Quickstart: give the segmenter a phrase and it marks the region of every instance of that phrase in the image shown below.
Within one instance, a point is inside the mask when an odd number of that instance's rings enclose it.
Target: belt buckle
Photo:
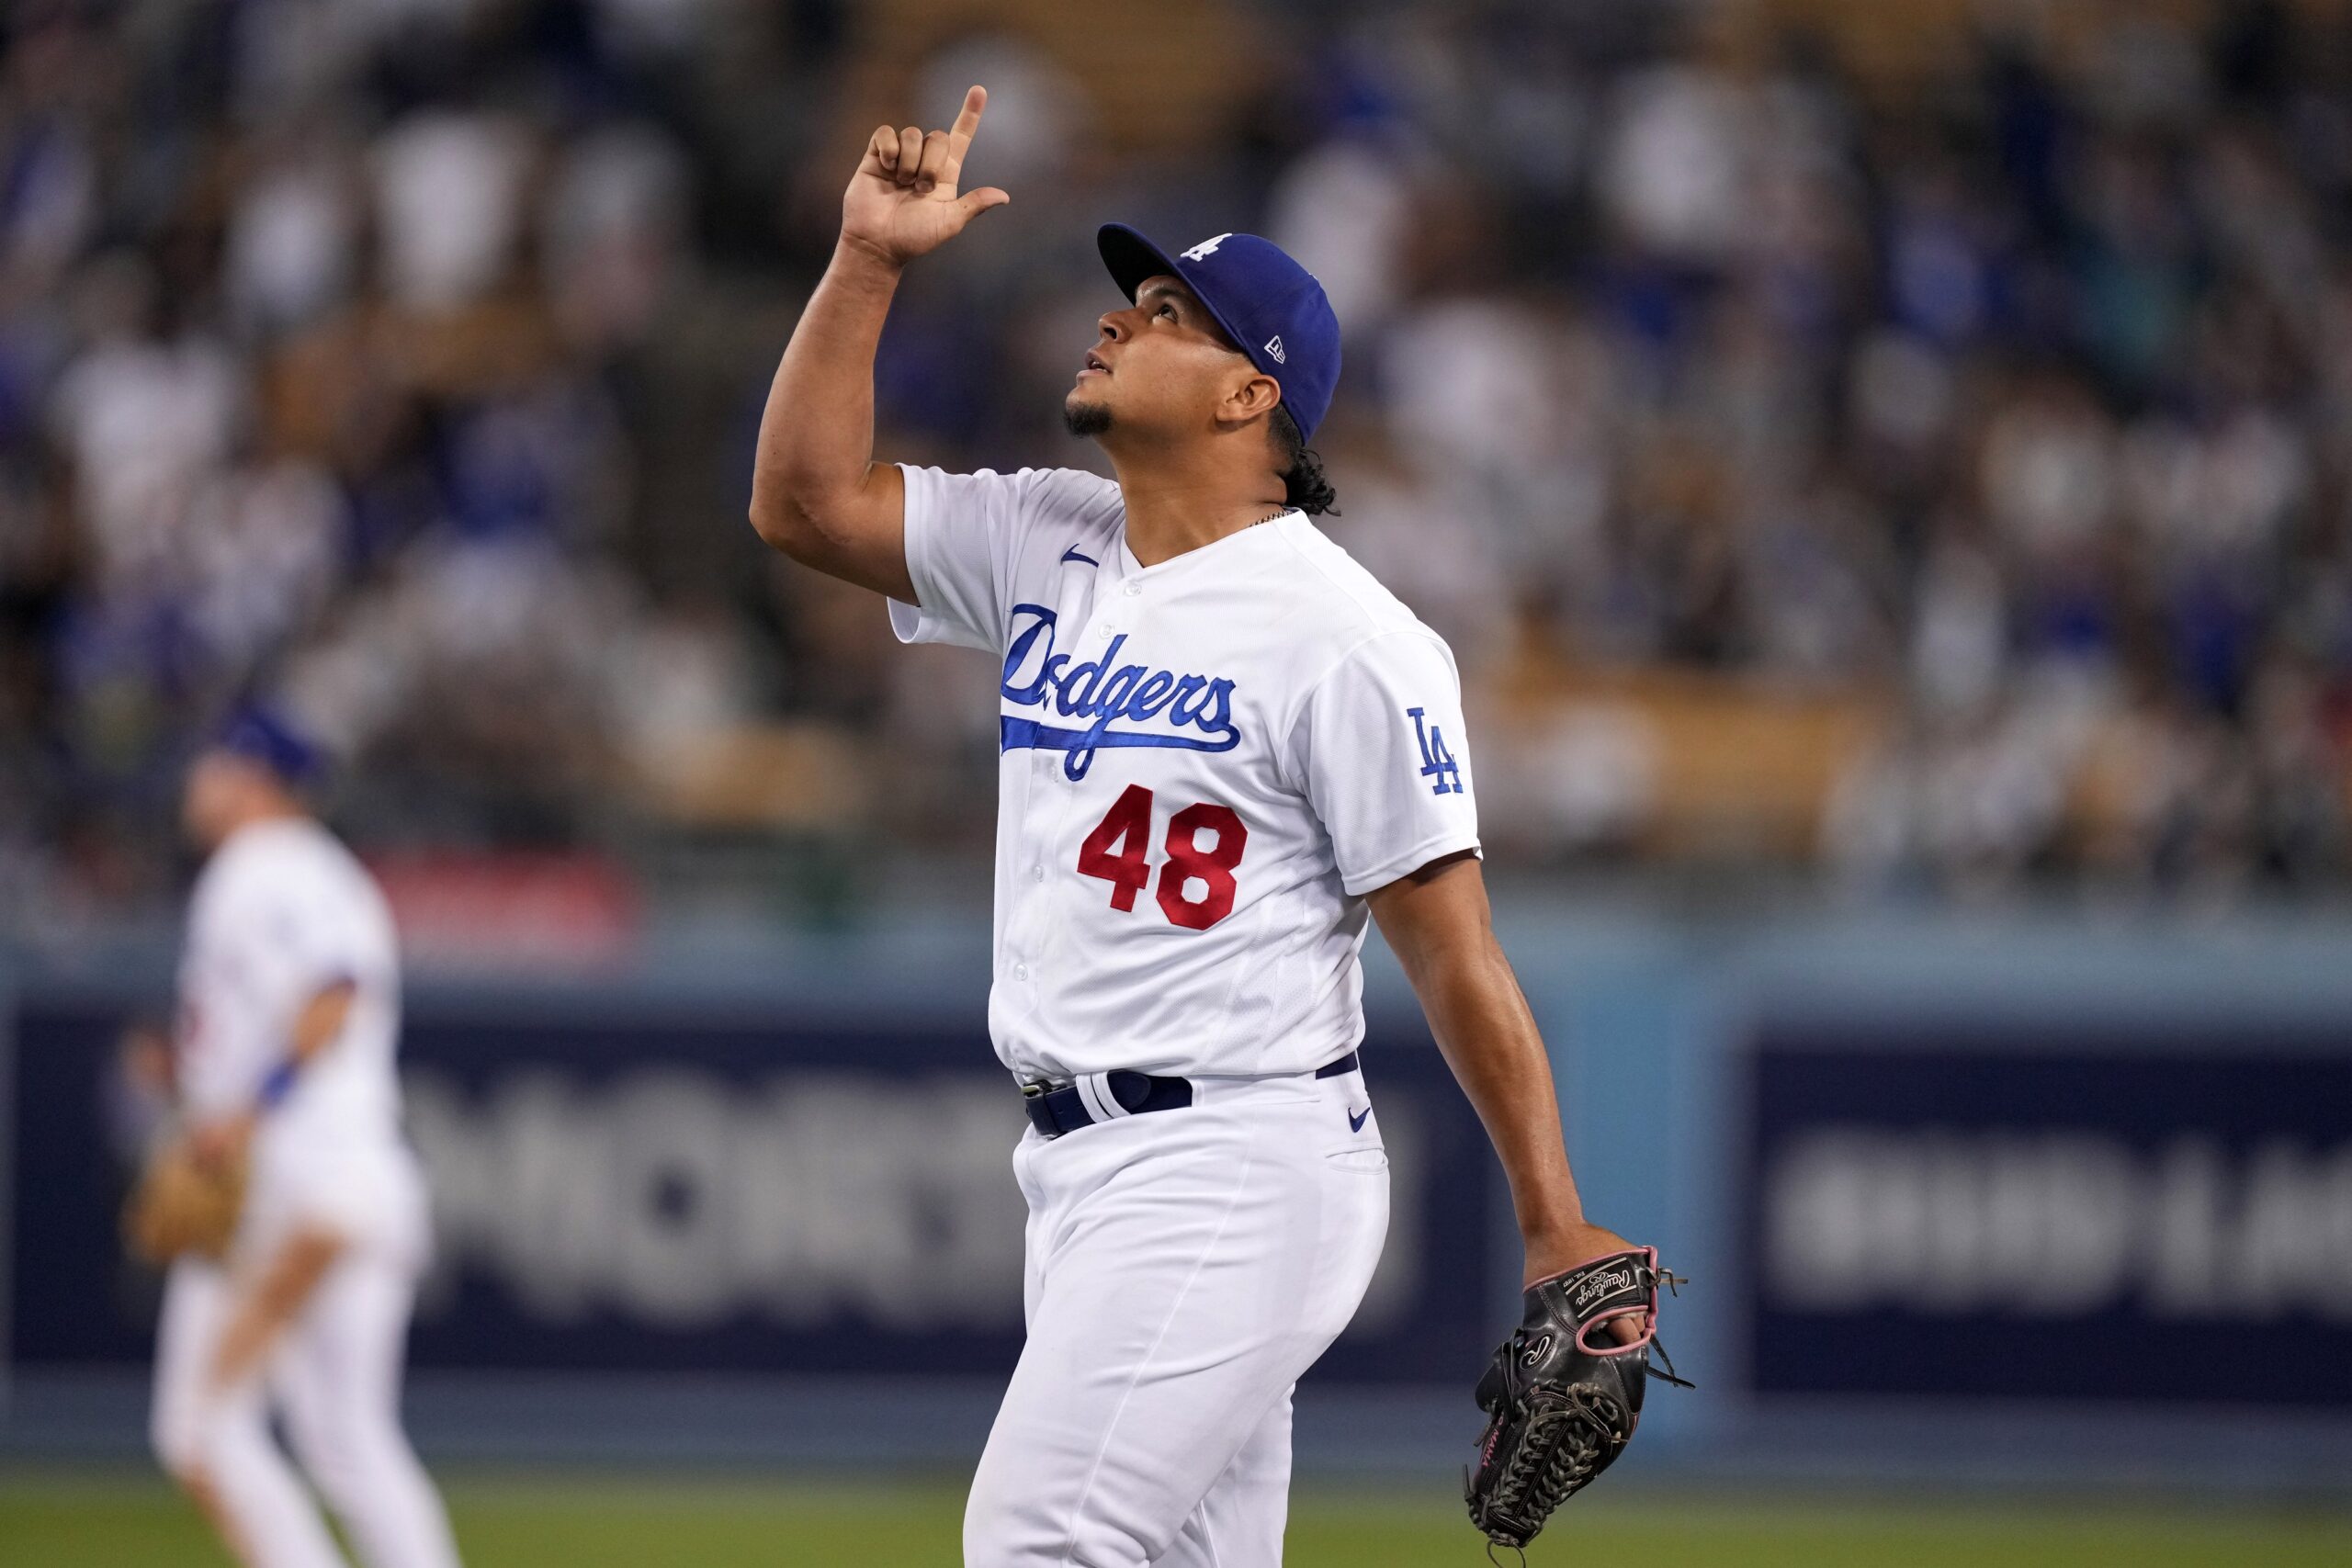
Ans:
[[[1050,1081],[1039,1079],[1023,1082],[1020,1086],[1023,1098],[1032,1100],[1039,1098],[1049,1092],[1053,1086]]]

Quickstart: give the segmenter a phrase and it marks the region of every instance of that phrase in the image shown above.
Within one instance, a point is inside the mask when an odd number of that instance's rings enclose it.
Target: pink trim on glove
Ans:
[[[1608,1258],[1639,1256],[1653,1276],[1648,1305],[1615,1308],[1579,1325],[1574,1341],[1577,1348],[1588,1354],[1603,1357],[1625,1354],[1646,1348],[1656,1337],[1657,1317],[1656,1296],[1659,1276],[1656,1247],[1639,1247],[1601,1253],[1531,1283],[1525,1289],[1532,1290],[1558,1280]],[[1639,1315],[1644,1319],[1638,1337],[1631,1343],[1599,1347],[1587,1342],[1586,1335],[1597,1326],[1631,1315]]]

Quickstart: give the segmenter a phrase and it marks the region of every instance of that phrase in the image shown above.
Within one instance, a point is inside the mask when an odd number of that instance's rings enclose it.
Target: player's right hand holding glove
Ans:
[[[1641,1247],[1606,1254],[1525,1289],[1523,1323],[1498,1350],[1476,1388],[1476,1402],[1490,1416],[1464,1489],[1470,1519],[1494,1544],[1521,1549],[1539,1532],[1553,1511],[1614,1461],[1630,1441],[1639,1417],[1656,1337],[1658,1286],[1679,1284],[1678,1278],[1658,1267],[1655,1248]],[[1657,1375],[1679,1386],[1689,1387],[1659,1350]]]

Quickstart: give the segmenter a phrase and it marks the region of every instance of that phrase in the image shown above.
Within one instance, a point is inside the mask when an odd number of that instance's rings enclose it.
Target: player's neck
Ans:
[[[1149,567],[1213,543],[1280,514],[1285,508],[1282,497],[1267,495],[1268,477],[1264,473],[1218,471],[1180,460],[1150,460],[1166,455],[1114,455],[1114,466],[1125,502],[1127,547],[1142,566]]]
[[[212,847],[216,851],[248,828],[272,823],[303,820],[310,814],[299,802],[279,799],[269,799],[252,802],[240,809],[224,822]]]

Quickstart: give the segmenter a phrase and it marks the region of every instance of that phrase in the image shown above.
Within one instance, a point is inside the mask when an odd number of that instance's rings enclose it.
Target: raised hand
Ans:
[[[882,126],[875,131],[844,196],[842,238],[896,265],[925,254],[956,234],[978,213],[1011,201],[1006,191],[990,186],[958,195],[961,164],[979,124],[987,100],[985,88],[971,86],[953,127],[945,131]]]

